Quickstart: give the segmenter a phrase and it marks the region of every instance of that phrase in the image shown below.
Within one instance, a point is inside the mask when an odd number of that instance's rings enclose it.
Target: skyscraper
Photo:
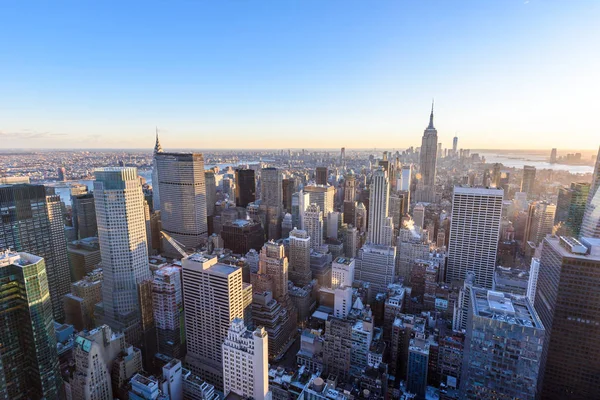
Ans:
[[[312,273],[310,267],[310,238],[305,230],[294,229],[290,232],[289,239],[289,279],[297,286],[302,287],[310,283],[312,279]]]
[[[581,232],[583,236],[596,238],[600,238],[600,148],[596,160],[595,168],[585,211],[584,217],[582,223],[582,228]]]
[[[354,202],[356,197],[356,181],[355,176],[352,170],[345,176],[344,187],[344,202]]]
[[[296,191],[296,180],[293,178],[286,178],[288,179],[283,179],[282,183],[283,197],[283,206],[287,213],[292,213],[292,199],[293,195]]]
[[[476,284],[481,287],[491,289],[493,281],[499,239],[503,197],[503,189],[493,189],[462,187],[454,187],[448,255],[446,281],[451,282],[457,279],[465,279],[467,272],[474,272],[476,277]]]
[[[98,229],[104,280],[102,290],[103,302],[99,304],[100,320],[116,331],[124,331],[128,343],[136,343],[141,335],[140,314],[140,307],[138,299],[138,284],[145,280],[149,279],[151,275],[148,262],[148,254],[143,191],[135,168],[128,167],[124,168],[104,168],[96,170],[94,188]]]
[[[156,128],[156,140],[154,150],[153,166],[152,175],[152,194],[153,210],[160,210],[160,198],[159,187],[158,183],[159,181],[157,169],[157,165],[156,158],[157,154],[162,153],[163,151],[162,147],[159,141],[158,131]]]
[[[247,207],[248,204],[254,202],[256,199],[255,194],[256,186],[254,170],[250,169],[238,169],[235,171],[236,191],[235,189],[236,195],[235,196],[236,206],[241,207]]]
[[[261,171],[260,184],[261,182],[261,195],[262,203],[268,207],[282,207],[283,202],[282,183],[282,175],[280,170],[270,167],[272,168],[263,168]]]
[[[288,300],[288,262],[283,245],[271,241],[264,244],[259,255],[259,268],[257,276],[259,282],[253,282],[253,287],[256,292],[261,292],[268,291],[272,293],[274,298],[279,302],[285,304]]]
[[[455,137],[453,139],[453,144],[452,153],[454,157],[457,157],[458,155],[457,148],[458,142],[458,138],[455,134]]]
[[[411,188],[412,172],[412,166],[413,165],[409,164],[407,165],[403,165],[402,167],[401,180],[401,184],[399,188],[399,190],[407,192],[409,192]]]
[[[528,241],[533,242],[536,246],[539,245],[545,236],[552,233],[556,209],[556,205],[543,201],[531,203],[528,212],[528,216],[525,227],[523,245],[524,249]]]
[[[555,148],[554,147],[551,151],[550,159],[550,163],[556,163],[557,159],[557,149]]]
[[[546,400],[571,399],[589,399],[597,397],[600,384],[600,327],[600,298],[597,291],[600,286],[600,239],[579,240],[571,237],[545,237],[541,251],[535,299],[535,308],[546,330],[547,339],[544,343],[542,365],[546,366],[543,376],[538,382],[541,398]]]
[[[174,266],[167,265],[157,270],[154,275],[152,282],[152,294],[153,306],[152,306],[158,341],[158,351],[170,357],[181,359],[185,353],[185,336],[183,306],[183,298],[181,276],[181,269]]]
[[[84,193],[86,194],[73,195],[71,196],[72,216],[73,225],[76,230],[77,238],[80,239],[97,236],[97,225],[95,207],[95,203],[93,193]]]
[[[433,191],[435,183],[436,171],[436,166],[438,143],[437,131],[433,124],[433,102],[432,105],[429,124],[424,133],[422,139],[422,143],[420,153],[420,169],[421,179],[425,190]]]
[[[162,229],[179,242],[190,248],[194,248],[200,245],[208,236],[207,217],[207,200],[206,193],[204,163],[202,154],[196,153],[169,153],[163,152],[155,155],[160,195],[160,204]],[[180,255],[165,239],[163,246],[167,253],[175,257]]]
[[[542,347],[546,338],[544,327],[528,298],[509,294],[471,287],[471,306],[468,317],[461,384],[461,399],[483,399],[487,398],[506,399],[536,399],[536,386],[541,367]],[[496,365],[503,367],[496,369]]]
[[[44,259],[28,253],[16,253],[8,250],[0,252],[0,306],[2,310],[0,314],[0,349],[0,397],[4,399],[60,399],[62,390],[62,379],[60,374],[48,281]]]
[[[304,223],[304,229],[308,233],[310,240],[311,248],[317,250],[323,243],[323,215],[319,206],[313,203],[305,209],[303,221]]]
[[[316,173],[315,180],[317,185],[327,185],[328,171],[327,167],[317,167],[316,169]]]
[[[533,166],[524,165],[523,172],[521,187],[521,192],[527,193],[528,199],[532,197],[535,184],[536,168]]]
[[[207,216],[215,216],[216,191],[216,183],[214,171],[205,171],[206,200]]]
[[[562,222],[567,229],[568,235],[577,237],[580,234],[588,198],[590,191],[590,184],[586,182],[571,183],[570,188],[560,188],[557,203],[557,209],[555,219],[555,223]]]
[[[375,244],[391,245],[391,242],[387,242],[387,238],[384,232],[388,216],[389,198],[389,182],[387,172],[381,167],[374,172],[370,189],[368,228],[368,242]]]
[[[182,259],[183,277],[183,291],[184,295],[187,351],[187,361],[192,371],[203,379],[219,388],[223,388],[223,362],[222,345],[228,333],[231,322],[236,318],[243,318],[244,310],[242,272],[241,268],[223,264],[217,262],[217,257],[198,254],[193,254]]]
[[[63,296],[70,292],[70,274],[60,197],[53,194],[47,196],[47,189],[41,185],[19,184],[17,185],[0,185],[0,208],[2,212],[2,218],[0,222],[0,249],[10,249],[27,252],[44,258],[51,299],[54,318],[60,322],[64,318],[63,301]]]
[[[268,400],[272,397],[269,391],[267,331],[262,326],[253,331],[247,329],[242,319],[237,318],[233,321],[222,346],[223,360],[224,394],[227,395],[232,392],[244,398],[252,398],[256,400]]]
[[[369,282],[371,288],[369,301],[372,301],[378,293],[386,293],[388,285],[394,283],[395,269],[396,247],[382,245],[366,244],[358,251],[358,255],[355,261],[355,265],[354,280]]]

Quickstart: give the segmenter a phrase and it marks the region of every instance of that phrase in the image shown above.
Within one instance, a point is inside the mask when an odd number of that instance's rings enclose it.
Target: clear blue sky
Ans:
[[[265,148],[378,147],[401,148],[419,144],[422,133],[427,124],[431,98],[435,96],[436,126],[445,148],[458,131],[460,148],[596,148],[600,143],[599,117],[600,65],[600,1],[524,0],[435,1],[419,0],[306,1],[81,1],[36,2],[7,0],[0,3],[0,147],[75,147],[130,148],[153,147],[154,125],[158,125],[165,148]]]

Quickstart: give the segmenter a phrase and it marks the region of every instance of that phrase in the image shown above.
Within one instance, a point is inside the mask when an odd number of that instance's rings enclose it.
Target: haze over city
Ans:
[[[188,3],[169,4],[146,2],[3,3],[2,56],[0,79],[3,95],[0,101],[0,141],[9,148],[143,148],[158,125],[166,148],[338,148],[408,147],[417,142],[434,97],[440,141],[447,147],[457,132],[465,148],[538,148],[592,149],[596,121],[600,60],[598,52],[600,5],[597,1],[553,2],[534,1],[468,2],[343,1]]]

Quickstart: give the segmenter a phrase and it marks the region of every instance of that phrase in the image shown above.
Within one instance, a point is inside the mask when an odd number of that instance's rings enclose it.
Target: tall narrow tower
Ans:
[[[160,210],[160,199],[158,179],[157,166],[157,162],[156,158],[157,154],[162,153],[163,151],[162,147],[159,141],[158,133],[158,129],[156,127],[156,140],[154,150],[153,166],[152,175],[152,194],[153,210]]]
[[[94,187],[97,221],[104,280],[102,289],[101,320],[115,330],[124,332],[129,343],[135,343],[141,333],[140,316],[140,307],[138,299],[138,284],[151,277],[148,261],[148,254],[143,192],[136,168],[127,167],[123,168],[104,168],[96,170]]]
[[[598,154],[596,161],[595,168],[588,198],[581,229],[582,236],[596,238],[600,238],[600,148]]]
[[[422,143],[420,153],[420,173],[424,188],[432,191],[435,183],[436,171],[436,164],[438,145],[438,140],[437,131],[434,126],[433,121],[433,101],[432,106],[429,124],[425,130],[422,139]]]

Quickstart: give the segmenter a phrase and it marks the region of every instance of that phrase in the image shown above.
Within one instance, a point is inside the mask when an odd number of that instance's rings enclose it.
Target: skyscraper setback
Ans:
[[[126,167],[124,168],[104,168],[96,170],[95,175],[94,190],[103,273],[104,279],[102,290],[103,301],[98,307],[101,314],[100,319],[116,331],[124,331],[128,343],[136,343],[141,335],[140,314],[140,307],[138,299],[138,284],[151,277],[148,261],[147,240],[144,207],[144,199],[136,168]]]
[[[419,201],[433,201],[433,197],[436,174],[436,169],[438,145],[438,140],[437,131],[434,126],[433,121],[433,102],[428,126],[425,130],[422,139],[422,143],[420,153],[420,171],[422,187],[422,193]]]
[[[389,229],[388,213],[389,207],[389,182],[387,172],[381,167],[374,172],[370,189],[369,209],[368,228],[368,242],[375,244],[390,246],[392,238]]]

